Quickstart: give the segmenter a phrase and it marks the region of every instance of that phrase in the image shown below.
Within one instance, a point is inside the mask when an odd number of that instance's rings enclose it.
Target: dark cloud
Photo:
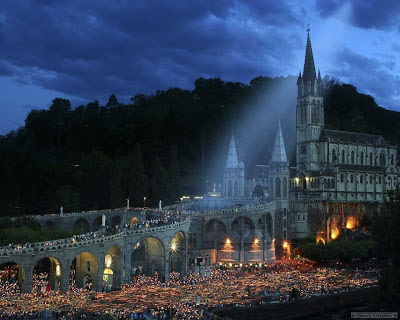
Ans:
[[[325,18],[335,14],[337,10],[346,4],[350,4],[352,9],[351,22],[354,26],[367,29],[375,28],[376,29],[386,29],[394,27],[399,29],[400,7],[400,1],[396,0],[386,0],[382,1],[376,0],[349,0],[345,2],[337,0],[317,0],[316,7],[319,11],[321,16]],[[341,19],[341,16],[336,18]]]
[[[299,43],[295,40],[294,33],[282,28],[270,33],[271,28],[296,24],[300,21],[288,5],[278,2],[261,3],[257,1],[250,3],[231,0],[185,1],[165,1],[161,0],[141,1],[110,1],[102,0],[80,1],[22,1],[2,0],[0,25],[0,58],[8,68],[0,67],[0,75],[8,70],[22,83],[31,84],[77,96],[92,99],[114,92],[118,95],[127,96],[140,92],[151,92],[173,86],[190,87],[196,78],[203,76],[219,76],[225,79],[239,81],[249,80],[257,75],[278,72],[278,61],[293,60],[293,51]]]
[[[390,71],[395,65],[395,61],[381,61],[377,59],[364,57],[346,48],[339,52],[334,63],[335,68],[327,71],[330,73],[339,78],[344,79],[350,83],[354,84],[360,91],[370,94],[376,99],[377,103],[383,107],[393,109],[400,111],[400,101],[398,98],[400,95],[400,76],[394,74]]]

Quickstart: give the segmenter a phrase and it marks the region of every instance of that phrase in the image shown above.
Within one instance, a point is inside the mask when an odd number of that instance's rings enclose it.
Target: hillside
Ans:
[[[241,83],[225,82],[218,78],[196,80],[193,91],[174,88],[147,96],[138,94],[127,104],[120,103],[115,95],[110,96],[108,103],[102,107],[96,100],[73,109],[68,100],[56,98],[49,110],[32,110],[26,118],[25,126],[0,138],[0,215],[57,212],[62,204],[65,211],[118,207],[124,206],[129,195],[132,205],[143,206],[143,196],[147,198],[146,205],[156,205],[161,198],[165,204],[172,203],[182,195],[203,192],[220,178],[232,129],[238,145],[240,155],[248,168],[257,163],[268,163],[276,128],[277,118],[281,117],[287,151],[292,165],[294,164],[295,138],[296,77],[278,78],[256,77],[248,85]],[[380,108],[370,96],[358,93],[353,86],[327,81],[325,98],[326,124],[328,128],[382,134],[393,143],[400,144],[399,113]]]

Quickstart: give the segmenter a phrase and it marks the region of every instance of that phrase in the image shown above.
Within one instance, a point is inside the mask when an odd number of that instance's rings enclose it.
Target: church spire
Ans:
[[[226,162],[225,168],[237,168],[239,163],[238,158],[235,141],[233,132],[232,130],[232,134]]]
[[[287,158],[284,141],[282,131],[281,124],[280,120],[279,120],[273,148],[271,160],[271,163],[285,163],[288,161]]]
[[[315,68],[313,55],[310,37],[309,34],[310,30],[308,26],[307,33],[307,41],[305,59],[303,73],[303,79],[305,84],[309,82],[310,80],[312,84],[316,78],[316,72]]]

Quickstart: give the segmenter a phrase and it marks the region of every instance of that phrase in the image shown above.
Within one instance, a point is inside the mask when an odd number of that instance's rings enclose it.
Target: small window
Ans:
[[[354,178],[353,175],[350,175],[350,182],[353,183],[354,182]]]
[[[370,164],[372,167],[373,163],[373,154],[371,151],[370,156]]]
[[[355,153],[353,150],[351,153],[351,163],[354,164],[355,164]]]
[[[363,165],[364,165],[364,153],[365,152],[361,151],[360,158],[360,164]]]
[[[87,272],[90,272],[91,270],[91,265],[90,261],[87,261],[86,264],[86,268]]]
[[[337,160],[336,149],[333,149],[332,152],[332,160],[335,161]]]
[[[360,175],[360,183],[363,183],[363,177],[364,176]]]
[[[343,184],[344,180],[344,176],[342,173],[340,176],[340,182],[342,182]]]

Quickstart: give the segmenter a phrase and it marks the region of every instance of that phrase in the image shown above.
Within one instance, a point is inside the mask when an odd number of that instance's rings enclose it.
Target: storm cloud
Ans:
[[[17,95],[14,109],[30,104],[45,108],[52,101],[47,98],[52,94],[62,95],[77,103],[96,99],[103,101],[113,92],[124,101],[138,93],[150,93],[172,87],[193,88],[194,81],[200,77],[220,77],[226,81],[238,81],[247,83],[256,76],[280,76],[295,75],[302,66],[306,35],[306,24],[311,21],[313,30],[318,29],[318,24],[325,19],[330,19],[344,2],[329,0],[308,0],[304,2],[282,1],[206,0],[202,1],[124,0],[108,1],[104,0],[66,1],[36,0],[2,0],[0,11],[0,79],[9,86],[16,85],[16,92],[23,92],[27,88],[39,88],[34,101],[21,98],[26,93]],[[367,57],[361,52],[354,53],[339,49],[335,57],[337,65],[333,67],[324,66],[323,57],[317,59],[322,73],[354,80],[361,91],[376,94],[378,103],[385,103],[384,107],[397,109],[399,105],[394,92],[399,87],[398,68],[394,57]],[[352,1],[347,2],[352,6],[352,28],[375,28],[384,30],[396,27],[400,3],[396,1]],[[9,113],[4,119],[12,118],[12,107],[13,99],[10,95],[7,102],[0,103],[0,114]],[[360,79],[356,79],[358,70],[371,73]],[[0,122],[0,135],[11,127]],[[398,70],[392,75],[385,64]],[[345,62],[349,64],[348,70],[341,65]],[[393,54],[396,50],[396,44],[392,44]],[[39,90],[44,90],[42,101]],[[376,58],[377,64],[368,63]]]

